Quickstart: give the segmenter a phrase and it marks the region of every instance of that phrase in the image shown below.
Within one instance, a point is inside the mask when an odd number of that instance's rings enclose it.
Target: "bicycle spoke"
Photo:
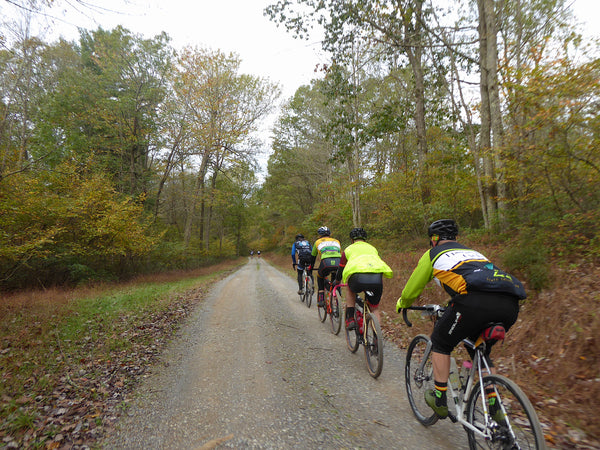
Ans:
[[[325,292],[324,298],[325,300],[325,305],[321,306],[318,306],[318,312],[319,318],[321,322],[325,322],[325,321],[327,317],[327,312],[328,292]]]
[[[341,316],[339,306],[339,301],[337,295],[333,295],[331,298],[330,309],[330,318],[332,330],[332,333],[336,335],[340,333],[341,327]]]
[[[344,326],[346,335],[346,341],[348,349],[353,353],[357,352],[359,345],[359,335],[357,329],[349,330]],[[344,325],[346,320],[346,309],[344,315]]]
[[[530,449],[537,449],[544,448],[544,440],[538,418],[533,407],[521,389],[513,382],[505,377],[498,375],[484,376],[484,386],[488,396],[493,391],[496,395],[494,405],[490,407],[490,401],[487,397],[482,399],[481,390],[476,387],[471,394],[467,407],[467,421],[481,430],[482,434],[467,429],[471,449],[485,448]],[[487,412],[487,416],[484,411],[484,401]]]
[[[368,314],[364,318],[366,330],[366,342],[364,343],[366,360],[369,373],[372,377],[376,378],[381,374],[383,366],[383,338],[380,326],[375,316]]]
[[[434,388],[433,368],[431,359],[431,355],[428,349],[430,341],[428,337],[424,335],[417,335],[411,342],[407,350],[405,366],[405,381],[408,399],[411,407],[415,416],[420,423],[426,426],[430,426],[437,422],[438,418],[437,414],[426,404],[424,396],[425,390]]]

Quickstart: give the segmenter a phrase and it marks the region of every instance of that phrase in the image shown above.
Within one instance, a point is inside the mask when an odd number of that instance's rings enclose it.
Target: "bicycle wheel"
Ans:
[[[383,366],[383,336],[380,325],[377,319],[374,315],[369,313],[364,318],[366,330],[365,331],[365,344],[364,342],[365,357],[369,373],[373,378],[377,378],[381,374]]]
[[[488,375],[483,378],[484,392],[495,391],[496,395],[496,402],[495,411],[491,416],[488,405],[487,426],[482,404],[489,399],[483,398],[477,384],[470,394],[466,409],[466,418],[469,423],[482,431],[483,435],[467,429],[469,444],[470,449],[488,448],[517,449],[545,449],[545,441],[538,417],[530,401],[519,387],[512,381],[501,375]]]
[[[434,387],[433,367],[431,359],[431,342],[428,336],[420,334],[416,336],[410,343],[406,353],[405,370],[405,381],[409,403],[414,414],[418,421],[425,426],[430,426],[437,422],[438,418],[437,414],[426,404],[424,395],[426,390]]]
[[[334,293],[331,298],[330,309],[330,318],[332,333],[338,335],[341,329],[342,315],[339,304],[339,297]]]
[[[329,292],[325,291],[324,297],[325,301],[325,305],[321,306],[318,306],[318,312],[319,318],[322,323],[326,321],[327,315],[327,303],[329,300]]]
[[[305,301],[308,308],[310,308],[312,299],[312,295],[310,283],[310,278],[305,276],[304,281],[303,291],[304,301]]]
[[[348,349],[353,353],[357,352],[359,345],[359,334],[357,329],[349,330],[344,325],[346,336],[346,341]],[[344,311],[344,324],[346,317],[346,308]]]

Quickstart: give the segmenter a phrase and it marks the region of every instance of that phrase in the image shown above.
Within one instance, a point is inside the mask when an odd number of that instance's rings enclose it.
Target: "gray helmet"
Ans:
[[[430,238],[434,235],[438,236],[440,240],[454,240],[458,234],[458,226],[454,220],[450,219],[443,219],[432,222],[428,229],[428,235]]]
[[[351,230],[349,234],[351,240],[362,239],[362,240],[366,240],[367,239],[367,235],[366,231],[362,228],[360,227],[356,227]]]
[[[330,236],[330,229],[326,226],[321,226],[317,231],[320,236]]]
[[[303,234],[297,234],[295,237],[295,239],[296,241],[301,240],[305,239],[304,238]]]

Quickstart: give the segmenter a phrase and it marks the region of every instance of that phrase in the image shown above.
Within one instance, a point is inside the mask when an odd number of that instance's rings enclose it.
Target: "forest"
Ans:
[[[458,221],[461,238],[494,256],[500,266],[522,278],[530,295],[523,308],[540,313],[514,332],[526,351],[519,362],[562,402],[565,415],[597,440],[600,435],[592,401],[584,395],[598,393],[598,290],[600,198],[600,42],[583,37],[566,0],[278,0],[264,10],[265,17],[301,40],[322,31],[321,49],[329,56],[310,83],[299,87],[291,98],[281,98],[279,86],[267,78],[242,72],[240,55],[197,45],[175,48],[166,32],[150,38],[125,28],[81,30],[78,41],[47,41],[30,33],[28,23],[0,22],[0,293],[7,294],[32,289],[83,286],[152,274],[191,271],[258,250],[287,259],[296,232],[313,239],[319,226],[326,224],[345,245],[350,228],[361,225],[397,274],[389,291],[398,292],[426,242],[424,235],[431,220],[448,217]],[[267,143],[259,131],[267,116],[278,113]],[[34,21],[47,0],[29,2],[27,20]]]
[[[147,39],[126,28],[81,30],[78,42],[46,42],[27,33],[28,27],[3,26],[0,54],[0,289],[5,290],[123,279],[142,273],[193,268],[259,248],[264,251],[288,245],[297,230],[310,235],[321,223],[340,231],[359,225],[368,227],[374,239],[411,242],[433,218],[452,217],[469,233],[486,233],[516,242],[510,260],[527,275],[530,288],[542,289],[548,281],[548,257],[597,259],[599,244],[596,231],[600,199],[598,43],[582,39],[565,0],[499,1],[450,1],[443,7],[422,0],[388,1],[279,1],[266,8],[263,14],[302,40],[317,26],[323,30],[322,48],[330,57],[314,80],[284,101],[267,145],[256,133],[262,120],[278,106],[280,88],[266,78],[240,72],[240,56],[197,46],[174,49],[166,33]],[[266,175],[259,174],[259,157],[269,156]]]

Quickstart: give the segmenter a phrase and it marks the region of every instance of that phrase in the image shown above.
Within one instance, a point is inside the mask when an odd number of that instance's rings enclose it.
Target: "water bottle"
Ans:
[[[356,312],[357,323],[358,325],[360,335],[361,333],[362,335],[364,331],[363,324],[363,315],[361,311],[357,309]]]
[[[463,389],[465,388],[468,376],[472,366],[472,362],[470,361],[463,361],[462,366],[459,373],[460,388]]]

